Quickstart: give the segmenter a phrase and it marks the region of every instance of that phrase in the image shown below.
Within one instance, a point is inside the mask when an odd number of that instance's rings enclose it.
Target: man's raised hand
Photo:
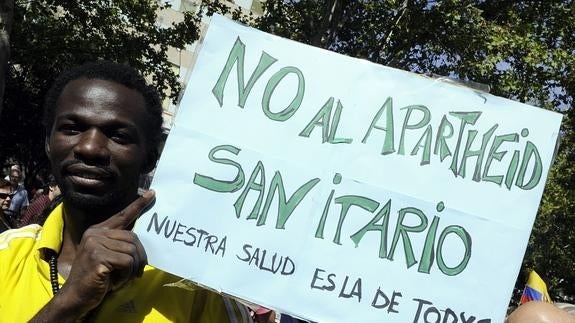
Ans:
[[[96,307],[100,304],[108,292],[118,289],[128,281],[142,275],[147,259],[145,251],[136,234],[128,230],[138,217],[153,200],[155,195],[153,191],[147,191],[124,209],[101,223],[91,226],[85,231],[79,244],[68,276],[58,296],[67,300],[77,308],[80,317]]]

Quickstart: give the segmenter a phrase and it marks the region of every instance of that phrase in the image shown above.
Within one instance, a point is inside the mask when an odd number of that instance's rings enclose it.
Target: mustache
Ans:
[[[62,173],[69,173],[68,169],[72,166],[79,165],[83,168],[97,170],[97,172],[105,176],[105,177],[109,177],[111,178],[115,177],[115,173],[113,169],[110,167],[103,165],[96,166],[92,165],[89,165],[79,160],[75,159],[71,160],[67,160],[62,162],[60,166],[61,172]]]

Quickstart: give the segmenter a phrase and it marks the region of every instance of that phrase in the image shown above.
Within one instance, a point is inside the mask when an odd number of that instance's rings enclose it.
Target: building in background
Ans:
[[[190,78],[192,70],[198,54],[199,45],[202,41],[207,30],[211,17],[203,15],[199,29],[200,37],[197,41],[191,44],[187,44],[184,49],[168,48],[168,59],[173,65],[174,72],[179,76],[179,80],[183,85],[182,95]],[[169,3],[172,7],[158,12],[157,24],[163,27],[170,27],[173,23],[177,23],[183,20],[183,12],[199,13],[201,0],[158,0]],[[230,7],[232,12],[239,9],[247,14],[251,12],[254,16],[260,16],[263,12],[262,0],[236,0],[232,1],[222,1]],[[170,98],[165,98],[163,104],[163,131],[165,135],[164,142],[170,130],[174,123],[176,113],[179,107],[179,101],[175,105]],[[141,176],[139,187],[148,189],[154,176],[154,170],[151,173]]]
[[[183,50],[172,48],[168,49],[168,59],[173,65],[175,73],[179,75],[180,82],[182,82],[185,89],[198,53],[198,45],[202,40],[204,36],[211,18],[204,15],[200,27],[200,39],[192,44],[187,44]],[[159,12],[157,21],[160,26],[169,27],[172,23],[176,23],[183,20],[183,12],[189,11],[195,13],[199,12],[201,0],[171,0],[167,1],[172,7]],[[233,11],[238,8],[246,13],[251,13],[257,17],[263,13],[262,0],[235,0],[233,1],[222,1],[226,4],[231,7]],[[173,124],[175,115],[179,106],[173,103],[170,99],[166,99],[163,104],[164,110],[163,116],[164,118],[164,128],[167,133]]]

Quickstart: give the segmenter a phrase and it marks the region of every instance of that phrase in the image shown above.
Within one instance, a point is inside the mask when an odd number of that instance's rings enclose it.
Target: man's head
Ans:
[[[61,194],[61,192],[59,188],[55,178],[53,175],[49,175],[44,188],[43,187],[44,193],[45,194],[49,195],[50,200],[54,200],[53,199]]]
[[[16,188],[22,179],[21,172],[19,169],[11,169],[10,173],[9,174],[9,178],[13,188]]]
[[[0,178],[0,214],[2,213],[9,208],[11,200],[12,194],[12,187],[11,182],[8,181],[3,178]]]
[[[158,156],[158,145],[161,134],[162,116],[161,102],[157,92],[134,70],[128,66],[107,62],[98,62],[84,65],[63,74],[56,81],[46,96],[44,121],[47,135],[46,150],[52,165],[52,171],[63,193],[66,202],[75,207],[88,211],[116,211],[124,207],[136,197],[139,175],[152,171]]]
[[[575,317],[558,308],[552,304],[540,301],[530,301],[518,307],[507,319],[506,323],[575,323]]]

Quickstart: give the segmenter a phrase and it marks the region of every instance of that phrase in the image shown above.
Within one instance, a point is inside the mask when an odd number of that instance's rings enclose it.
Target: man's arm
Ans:
[[[126,230],[139,216],[142,211],[150,204],[154,197],[153,191],[148,191],[141,196],[123,210],[101,223],[90,227],[83,235],[79,245],[68,277],[61,289],[36,315],[30,322],[73,322],[85,316],[102,302],[108,292],[118,289],[131,279],[141,276],[147,261],[145,251],[137,237],[133,232]]]
[[[25,188],[23,191],[23,194],[24,198],[20,207],[20,214],[23,214],[27,210],[30,203],[29,202],[28,194]]]

